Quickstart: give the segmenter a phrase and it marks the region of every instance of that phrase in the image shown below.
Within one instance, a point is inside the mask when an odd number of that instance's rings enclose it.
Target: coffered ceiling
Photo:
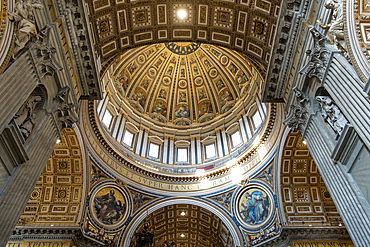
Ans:
[[[227,47],[245,54],[260,70],[264,74],[268,63],[279,10],[280,0],[254,0],[192,1],[158,1],[116,0],[88,0],[89,19],[96,51],[100,55],[104,71],[117,55],[128,49],[139,46],[161,42],[178,41],[185,41],[214,44]],[[186,15],[182,20],[178,15],[178,10],[184,10]]]
[[[343,226],[343,222],[327,188],[313,159],[311,156],[307,147],[302,141],[302,137],[299,131],[291,131],[287,138],[283,152],[281,168],[281,189],[283,208],[288,226]]]
[[[84,200],[83,195],[83,164],[81,150],[77,135],[72,128],[66,128],[62,134],[61,142],[56,145],[52,154],[32,193],[23,213],[19,219],[18,226],[30,226],[34,225],[57,226],[77,226],[78,218],[80,211],[80,207]]]
[[[194,205],[181,204],[177,205],[173,205],[162,208],[149,215],[144,221],[150,222],[149,232],[154,233],[154,240],[155,246],[161,246],[166,242],[169,244],[174,242],[175,246],[182,247],[229,247],[234,246],[232,238],[229,231],[218,217],[207,210]],[[142,223],[136,232],[140,232],[142,228]]]

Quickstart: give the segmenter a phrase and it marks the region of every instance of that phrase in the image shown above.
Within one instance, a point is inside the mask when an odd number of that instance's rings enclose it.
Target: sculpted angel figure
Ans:
[[[18,26],[18,30],[16,36],[15,46],[14,51],[14,55],[17,55],[20,50],[23,49],[26,44],[30,39],[32,34],[36,32],[36,28],[35,23],[33,11],[35,9],[42,9],[43,5],[41,4],[40,0],[19,0],[16,4],[13,12],[9,10],[8,16],[9,20],[16,22]]]

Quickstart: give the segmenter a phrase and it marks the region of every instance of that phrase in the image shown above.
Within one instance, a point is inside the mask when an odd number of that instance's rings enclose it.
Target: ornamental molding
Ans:
[[[308,96],[302,91],[296,87],[294,87],[293,90],[295,93],[295,100],[296,98],[295,104],[291,105],[290,108],[290,115],[282,122],[290,128],[294,130],[297,129],[302,133],[304,133],[304,131],[310,116],[309,109],[310,111],[310,102]]]
[[[280,13],[280,18],[275,35],[274,45],[271,53],[275,56],[271,56],[263,90],[262,97],[262,102],[283,102],[283,98],[285,87],[289,77],[289,71],[292,64],[298,40],[298,33],[302,25],[302,21],[309,13],[308,11],[311,0],[297,0],[295,1],[282,1]]]
[[[71,0],[66,1],[56,0],[55,8],[57,12],[65,18],[66,32],[68,32],[71,51],[76,70],[81,91],[81,99],[96,100],[102,99],[102,88],[99,71],[100,71],[99,59],[96,57],[95,50],[92,44],[93,43],[91,35],[89,33],[89,22],[84,7],[85,3],[80,0],[73,1]]]

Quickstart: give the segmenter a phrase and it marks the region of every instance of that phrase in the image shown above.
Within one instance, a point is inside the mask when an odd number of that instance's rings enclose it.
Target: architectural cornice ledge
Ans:
[[[66,24],[66,31],[68,32],[71,51],[76,66],[76,70],[81,91],[81,99],[96,100],[102,99],[102,88],[99,73],[100,69],[93,45],[93,41],[91,36],[88,31],[89,27],[88,24],[89,22],[84,8],[85,4],[82,0],[68,0],[64,1],[60,0],[56,0],[57,11],[64,16]]]
[[[323,240],[332,240],[351,241],[350,237],[346,229],[344,227],[338,228],[283,228],[281,235],[273,240],[258,246],[271,247],[284,247],[291,246],[291,241],[299,240],[300,241],[305,241],[310,240],[314,241]]]
[[[100,246],[106,246],[106,243],[101,242],[97,240],[84,236],[79,226],[71,227],[72,226],[66,227],[48,227],[42,228],[35,226],[18,226],[13,232],[9,240],[12,241],[38,240],[51,241],[72,241],[74,246],[82,247],[87,246],[91,247]]]
[[[283,102],[284,91],[289,77],[289,72],[294,56],[298,40],[298,32],[302,24],[302,20],[308,13],[308,7],[312,0],[288,0],[286,1],[282,1],[280,11],[278,25],[276,29],[274,44],[271,54],[275,54],[270,59],[262,95],[262,102]]]

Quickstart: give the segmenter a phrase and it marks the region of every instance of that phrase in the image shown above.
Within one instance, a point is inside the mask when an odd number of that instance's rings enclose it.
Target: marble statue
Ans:
[[[43,5],[41,4],[40,0],[20,0],[16,3],[13,11],[9,11],[8,16],[9,20],[16,22],[18,26],[18,30],[16,34],[15,46],[13,55],[17,55],[24,47],[30,39],[32,35],[36,33],[36,29],[33,11],[35,9],[42,9]]]
[[[39,96],[30,96],[27,100],[18,111],[15,115],[14,119],[17,124],[19,127],[20,131],[25,139],[27,139],[30,134],[31,133],[35,123],[36,118],[35,109],[38,103],[42,101],[42,98]]]
[[[328,96],[317,96],[316,99],[320,104],[322,108],[321,114],[324,119],[333,129],[337,135],[336,139],[337,139],[343,130],[348,121],[347,120],[338,107]]]
[[[334,37],[334,41],[336,45],[340,48],[340,50],[346,54],[347,50],[344,37],[344,30],[343,11],[342,0],[326,0],[325,5],[326,9],[332,9],[332,18],[331,23],[321,27],[325,28],[329,28],[328,30],[330,34]]]

